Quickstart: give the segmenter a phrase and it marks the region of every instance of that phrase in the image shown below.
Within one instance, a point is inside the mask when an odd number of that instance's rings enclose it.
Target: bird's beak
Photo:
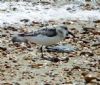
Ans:
[[[68,31],[68,34],[72,36],[74,39],[75,37],[75,36],[72,32]]]

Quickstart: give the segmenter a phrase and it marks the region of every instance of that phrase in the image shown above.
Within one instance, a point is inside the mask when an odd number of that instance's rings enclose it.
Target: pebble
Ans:
[[[94,20],[96,21],[92,21],[95,23],[100,23],[100,20]]]
[[[5,51],[7,50],[7,48],[3,46],[0,46],[0,50]]]
[[[95,79],[96,79],[97,75],[93,73],[88,73],[88,74],[84,76],[86,82],[88,83]]]

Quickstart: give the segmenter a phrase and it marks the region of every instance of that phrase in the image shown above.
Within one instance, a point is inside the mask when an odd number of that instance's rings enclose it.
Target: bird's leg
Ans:
[[[44,47],[47,49],[48,49],[48,46]]]
[[[41,58],[45,57],[43,55],[43,46],[40,47],[41,54]]]

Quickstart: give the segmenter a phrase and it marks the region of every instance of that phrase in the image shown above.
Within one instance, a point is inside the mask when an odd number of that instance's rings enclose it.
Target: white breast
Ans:
[[[62,40],[64,39],[58,36],[50,37],[42,35],[39,35],[37,36],[30,37],[30,36],[25,39],[30,40],[28,41],[33,42],[37,44],[44,45],[52,45],[57,43],[61,41]]]

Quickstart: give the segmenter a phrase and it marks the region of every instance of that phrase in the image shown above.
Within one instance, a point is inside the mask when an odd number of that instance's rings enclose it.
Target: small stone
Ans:
[[[54,62],[59,62],[61,60],[59,58],[55,57],[51,58],[51,61]]]
[[[17,63],[17,60],[14,60],[11,62],[16,63]]]
[[[74,22],[70,21],[65,21],[67,22],[63,22],[63,24],[69,24],[67,25],[74,24]]]
[[[95,20],[97,21],[92,21],[95,23],[100,23],[100,20]]]
[[[72,70],[75,69],[80,69],[80,67],[78,66],[76,66],[72,68]]]
[[[3,85],[14,85],[10,83],[2,83],[4,84],[0,84]]]
[[[5,51],[8,49],[5,47],[0,46],[0,50]]]
[[[20,44],[19,43],[15,43],[13,44],[17,47],[20,47]]]
[[[40,22],[32,21],[32,24],[40,24]]]
[[[5,52],[3,52],[2,55],[5,56],[8,54]]]
[[[95,35],[100,35],[100,31],[93,31],[92,33]]]
[[[88,83],[92,81],[94,79],[96,79],[96,75],[94,73],[90,73],[84,76],[86,82]]]
[[[82,52],[81,51],[80,56],[83,55],[93,56],[95,55],[91,52]]]
[[[93,46],[100,46],[100,42],[96,42],[91,45]]]
[[[26,47],[26,45],[23,41],[20,45],[22,47]]]
[[[8,30],[17,31],[18,29],[12,26],[8,26],[4,28],[4,30]]]
[[[48,83],[46,84],[43,85],[52,85]]]
[[[6,34],[2,34],[2,37],[6,37],[8,35]]]
[[[83,31],[82,34],[86,34],[90,32],[92,32],[96,29],[92,27],[83,27]]]
[[[30,21],[29,20],[29,19],[23,19],[19,21],[23,22],[25,23]]]
[[[90,81],[92,82],[90,83],[95,83],[96,85],[97,81],[98,80],[94,79]]]
[[[14,7],[14,8],[11,9],[14,11],[16,11],[18,9]]]
[[[68,57],[75,57],[77,55],[72,54],[69,54]]]
[[[4,64],[5,68],[11,68],[11,66],[6,64],[5,65]]]
[[[61,60],[62,61],[68,62],[69,60],[69,58],[67,57]]]
[[[17,82],[14,82],[14,85],[21,85]]]
[[[29,66],[32,68],[39,68],[43,66],[43,64],[33,64]]]

